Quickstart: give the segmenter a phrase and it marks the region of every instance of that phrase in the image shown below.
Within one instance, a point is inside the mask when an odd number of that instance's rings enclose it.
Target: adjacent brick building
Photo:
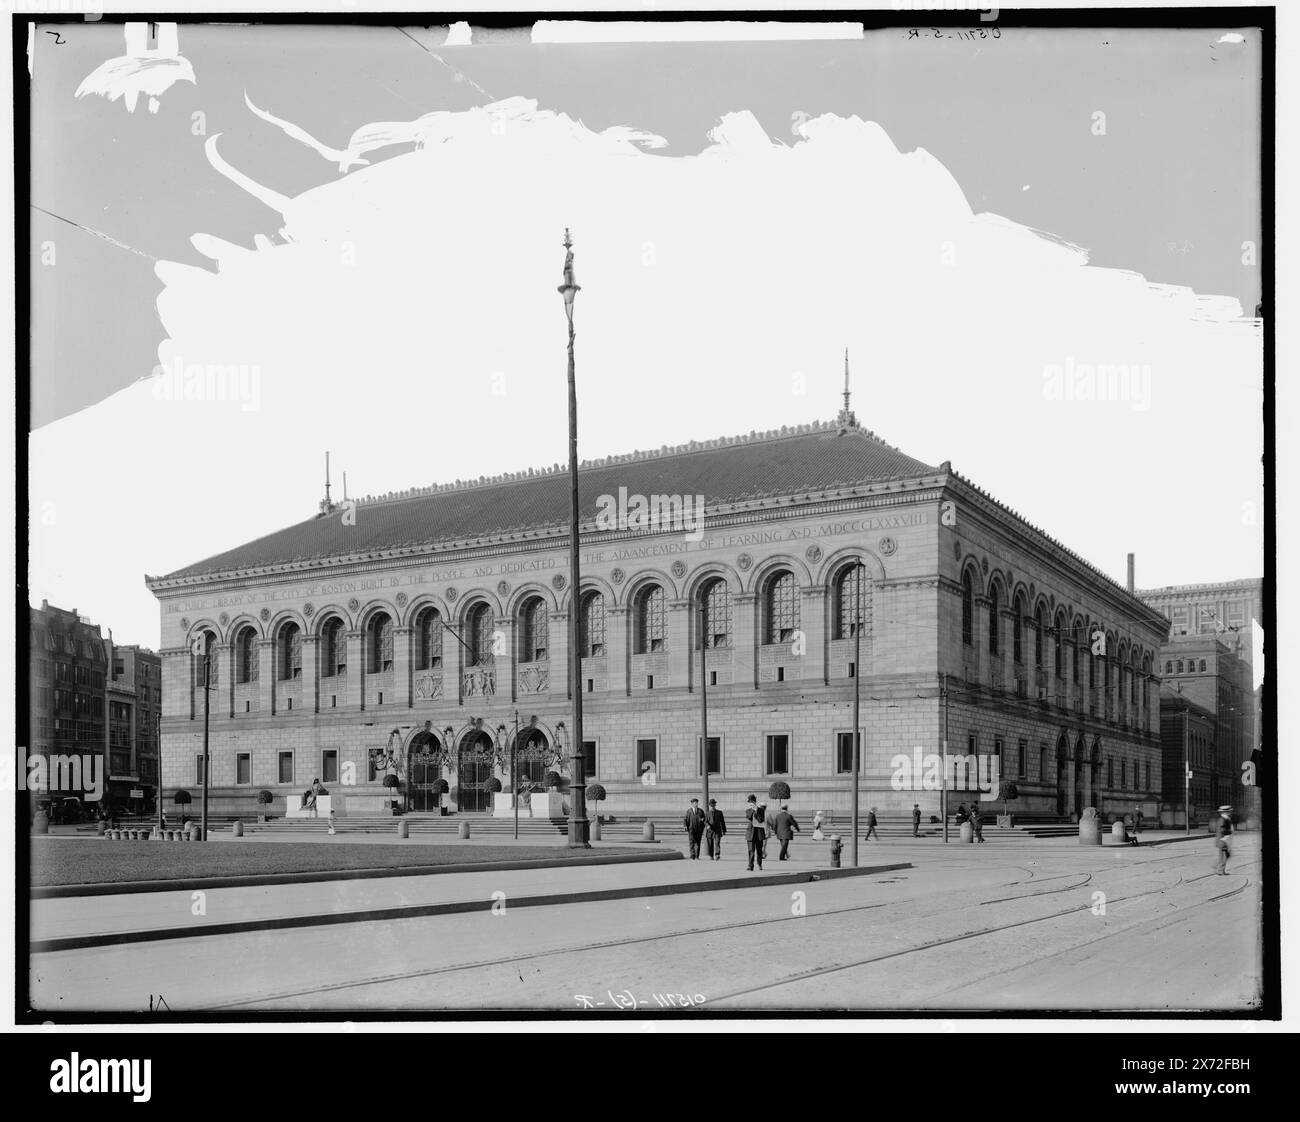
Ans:
[[[939,810],[939,791],[903,764],[939,753],[946,726],[951,752],[978,757],[983,779],[998,771],[1019,785],[1018,810],[1070,817],[1089,804],[1116,811],[1158,798],[1161,785],[1157,655],[1169,623],[1118,584],[951,469],[914,460],[860,427],[847,407],[835,421],[608,458],[581,466],[581,634],[587,774],[609,792],[600,810],[622,815],[676,811],[700,791],[700,665],[708,675],[711,792],[732,811],[779,779],[791,784],[797,809],[848,810],[854,688],[861,687],[862,800],[883,814]],[[258,790],[274,792],[277,809],[319,777],[343,814],[374,813],[385,805],[383,753],[391,746],[410,805],[431,806],[427,785],[440,775],[449,781],[452,810],[487,809],[486,780],[505,771],[517,713],[532,772],[573,750],[569,740],[567,511],[568,474],[556,468],[389,495],[340,507],[326,501],[315,518],[147,583],[161,603],[163,647],[163,783],[166,797],[201,783],[204,652],[210,661],[211,799],[215,812],[253,812]],[[954,801],[978,797],[976,776],[958,774]],[[703,527],[690,523],[693,496],[704,497]]]

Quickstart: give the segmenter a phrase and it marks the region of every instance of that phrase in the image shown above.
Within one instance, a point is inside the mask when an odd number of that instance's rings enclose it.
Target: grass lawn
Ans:
[[[557,842],[556,846],[388,845],[333,843],[186,843],[120,842],[33,837],[32,846],[31,886],[41,886],[159,880],[189,881],[197,878],[374,869],[392,869],[492,862],[562,862],[584,856],[645,852],[639,847],[572,850]]]

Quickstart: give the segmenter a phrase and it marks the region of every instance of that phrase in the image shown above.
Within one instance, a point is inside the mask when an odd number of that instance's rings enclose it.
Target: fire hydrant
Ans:
[[[831,867],[836,868],[841,867],[842,840],[839,835],[832,835],[830,842],[830,849]]]

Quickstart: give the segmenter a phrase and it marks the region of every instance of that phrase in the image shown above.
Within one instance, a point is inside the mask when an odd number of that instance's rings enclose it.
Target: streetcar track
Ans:
[[[307,996],[476,970],[570,954],[583,954],[680,938],[721,933],[799,920],[822,919],[917,902],[913,901],[886,900],[868,904],[851,905],[802,916],[786,915],[682,929],[652,935],[610,939],[580,947],[568,946],[472,962],[419,969],[319,985],[212,1005],[213,1009],[234,1008]],[[1027,900],[1083,886],[1079,885],[1025,894],[1012,900]],[[950,905],[946,902],[935,910],[916,917],[922,919],[946,912]],[[1079,873],[1063,873],[1044,878],[1039,883],[1046,883]],[[1157,891],[1165,891],[1184,883],[1181,875],[1176,882]]]

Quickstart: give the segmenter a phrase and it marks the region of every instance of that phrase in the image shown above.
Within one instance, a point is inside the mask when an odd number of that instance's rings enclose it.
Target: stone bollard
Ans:
[[[1079,827],[1079,844],[1084,845],[1102,845],[1100,820],[1094,817],[1080,818]]]
[[[601,823],[598,817],[591,820],[590,825],[590,840],[597,841],[602,840],[601,829]]]
[[[462,821],[459,825],[459,830],[458,835],[460,839],[470,839],[470,825],[468,821]]]
[[[233,825],[232,832],[234,837],[243,837],[244,831],[242,820],[236,820]]]
[[[1118,844],[1127,844],[1128,840],[1127,830],[1124,822],[1117,819],[1112,825],[1111,833],[1113,841]]]
[[[190,827],[188,840],[193,841],[199,841],[201,838],[201,826],[197,823],[191,823]]]
[[[33,820],[32,829],[33,834],[49,834],[49,818],[46,813],[38,811]]]
[[[655,839],[655,829],[653,821],[648,820],[643,824],[642,835],[643,842],[653,842]]]
[[[409,838],[409,824],[407,820],[403,819],[398,822],[397,834],[399,838],[404,839]]]
[[[960,828],[960,838],[961,842],[969,843],[973,843],[974,839],[974,830],[973,825],[968,821],[964,821]]]

